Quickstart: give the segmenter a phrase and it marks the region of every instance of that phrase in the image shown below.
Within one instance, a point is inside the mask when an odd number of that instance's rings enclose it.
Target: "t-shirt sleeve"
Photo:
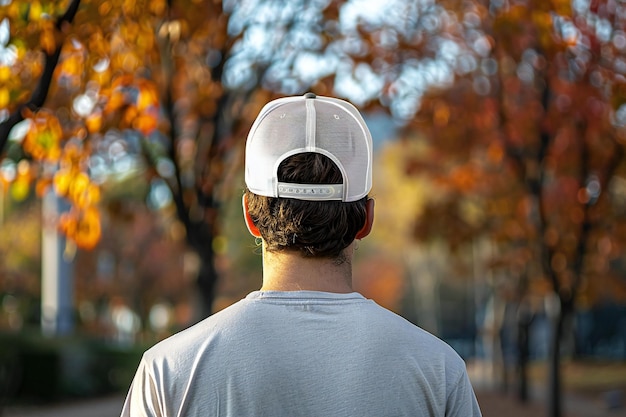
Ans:
[[[150,371],[145,359],[142,359],[133,380],[128,393],[121,413],[121,417],[162,417],[161,404],[155,379]]]
[[[466,372],[462,372],[459,377],[457,382],[449,394],[447,400],[445,417],[481,417],[482,415],[474,392],[468,376]]]

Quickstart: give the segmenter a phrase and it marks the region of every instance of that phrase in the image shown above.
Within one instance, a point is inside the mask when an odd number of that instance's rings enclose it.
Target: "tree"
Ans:
[[[625,236],[622,231],[624,222],[621,189],[624,172],[624,58],[623,5],[612,2],[592,2],[588,5],[559,1],[528,1],[516,2],[444,2],[445,11],[438,16],[438,38],[447,41],[456,58],[440,65],[455,75],[444,86],[420,96],[419,110],[406,126],[428,137],[431,150],[426,160],[414,157],[407,165],[408,171],[432,174],[448,195],[431,204],[416,231],[417,238],[444,236],[454,247],[484,234],[497,243],[501,253],[500,260],[519,272],[522,290],[539,292],[547,297],[547,312],[555,319],[551,346],[550,416],[561,416],[559,364],[564,327],[572,317],[578,303],[589,303],[624,285],[615,279],[620,273],[609,266],[619,259]]]
[[[99,196],[104,177],[125,170],[115,165],[150,165],[145,174],[149,180],[161,174],[172,182],[173,197],[177,204],[180,218],[188,233],[186,238],[205,260],[199,274],[198,281],[209,307],[215,278],[211,248],[212,218],[201,213],[192,221],[188,212],[214,209],[205,179],[184,182],[182,178],[194,169],[190,155],[178,156],[180,142],[193,141],[195,135],[203,136],[197,142],[207,142],[207,133],[193,128],[186,131],[186,136],[178,135],[178,125],[185,118],[192,124],[201,117],[216,117],[216,103],[222,96],[217,88],[207,97],[214,84],[208,71],[193,72],[193,77],[182,75],[177,78],[172,74],[175,58],[188,68],[201,58],[203,50],[198,48],[200,31],[213,30],[218,44],[209,46],[223,47],[226,36],[221,10],[209,10],[213,2],[201,2],[178,8],[164,1],[138,2],[117,1],[105,2],[72,0],[59,2],[11,2],[3,7],[2,19],[5,53],[3,92],[10,98],[2,104],[9,116],[0,125],[0,145],[7,144],[9,133],[23,118],[30,122],[21,144],[25,154],[13,150],[18,159],[26,157],[33,162],[40,178],[38,187],[44,189],[52,185],[56,193],[72,202],[72,209],[61,218],[60,228],[80,247],[91,249],[100,239]],[[187,110],[182,116],[173,113],[177,93],[186,96],[193,87],[193,83],[204,85],[185,97],[191,100],[187,105],[204,100],[204,109],[195,108],[191,119]],[[215,140],[203,158],[208,159],[223,145]],[[180,59],[182,50],[196,46],[185,60]],[[202,19],[205,14],[214,19],[208,27]],[[173,83],[179,80],[183,91],[175,91]],[[198,189],[198,198],[189,198]]]
[[[14,0],[0,6],[1,71],[0,104],[4,117],[0,125],[0,149],[7,149],[6,170],[23,160],[29,161],[40,193],[52,187],[58,195],[70,201],[73,208],[61,218],[60,228],[79,248],[95,248],[101,236],[99,196],[112,181],[138,171],[161,194],[166,185],[189,244],[202,259],[197,280],[205,305],[204,315],[209,315],[217,277],[213,263],[213,238],[217,233],[217,213],[224,193],[228,193],[230,172],[238,166],[244,130],[273,91],[303,92],[320,77],[289,75],[300,54],[325,48],[324,29],[316,24],[324,13],[336,14],[337,5],[328,6],[320,2],[217,2],[206,0],[182,1],[107,1],[79,0],[51,2]],[[258,44],[259,36],[265,36],[265,42]],[[236,14],[236,19],[229,21],[229,14]]]
[[[88,0],[33,1],[13,0],[0,4],[0,149],[7,153],[3,162],[4,172],[14,171],[18,162],[26,163],[40,195],[51,189],[71,203],[71,209],[60,219],[60,229],[80,248],[93,249],[101,237],[101,196],[114,183],[130,176],[143,176],[149,185],[149,197],[160,196],[158,206],[173,204],[189,245],[201,258],[197,281],[204,300],[204,316],[210,313],[217,277],[213,263],[213,238],[219,234],[217,217],[220,205],[232,188],[232,174],[240,165],[244,133],[264,103],[275,94],[300,94],[312,89],[321,94],[346,95],[352,91],[356,101],[364,105],[375,93],[371,86],[364,90],[358,79],[367,81],[369,73],[358,70],[361,57],[354,24],[345,28],[340,18],[344,2],[275,0],[271,1],[216,2],[211,0],[102,1]]]

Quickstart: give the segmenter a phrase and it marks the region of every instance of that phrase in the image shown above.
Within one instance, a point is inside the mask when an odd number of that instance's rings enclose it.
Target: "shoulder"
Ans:
[[[465,369],[465,362],[451,346],[435,335],[425,330],[401,316],[373,302],[367,308],[372,312],[368,320],[372,320],[372,324],[384,334],[393,339],[397,338],[401,343],[405,343],[413,346],[415,351],[425,355],[430,355],[446,362],[448,366],[456,368]]]
[[[149,363],[154,361],[171,360],[189,357],[201,347],[207,348],[221,338],[227,332],[240,322],[238,318],[246,308],[246,304],[244,299],[236,303],[169,337],[155,344],[144,353],[144,360]]]

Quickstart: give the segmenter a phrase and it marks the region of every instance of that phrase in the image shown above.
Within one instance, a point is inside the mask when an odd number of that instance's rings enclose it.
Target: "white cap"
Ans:
[[[312,201],[335,200],[346,202],[356,201],[366,196],[372,187],[372,140],[370,132],[364,120],[356,108],[348,102],[334,98],[317,96],[311,92],[302,96],[281,98],[268,103],[261,111],[248,134],[245,157],[245,183],[251,192],[263,196],[289,198]],[[297,184],[278,182],[277,172],[280,163],[289,156],[308,152],[320,153],[330,158],[342,172],[343,184]]]

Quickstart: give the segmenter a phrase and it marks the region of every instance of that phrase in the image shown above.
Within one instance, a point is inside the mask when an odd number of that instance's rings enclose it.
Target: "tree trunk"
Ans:
[[[549,357],[549,380],[548,417],[559,417],[563,416],[562,403],[561,364],[561,358],[564,336],[566,332],[566,323],[570,323],[574,313],[574,302],[572,297],[561,298],[555,294],[546,305],[547,314],[552,326],[552,330]]]
[[[197,253],[200,262],[196,279],[196,283],[199,293],[199,298],[201,302],[199,314],[199,320],[204,319],[212,314],[212,307],[215,296],[215,292],[216,284],[219,278],[214,263],[215,257],[215,253],[213,249],[213,242],[215,231],[212,216],[206,216],[193,222],[183,209],[181,217],[186,220],[186,237],[188,245]],[[211,206],[211,202],[207,202],[209,207]],[[180,200],[176,201],[180,204]]]
[[[218,275],[213,262],[214,255],[212,250],[206,251],[202,254],[199,254],[201,262],[196,283],[200,293],[201,305],[200,309],[201,319],[208,317],[213,313],[213,302],[215,298],[215,290],[218,279]]]
[[[517,319],[518,323],[517,341],[518,355],[518,399],[523,403],[528,402],[528,383],[527,368],[530,352],[530,329],[533,319],[533,315],[528,303],[523,301],[518,308],[518,315]]]
[[[560,359],[561,343],[561,338],[563,323],[563,315],[560,311],[551,321],[552,329],[549,357],[549,383],[548,392],[549,396],[548,401],[548,417],[562,417],[561,390]]]

